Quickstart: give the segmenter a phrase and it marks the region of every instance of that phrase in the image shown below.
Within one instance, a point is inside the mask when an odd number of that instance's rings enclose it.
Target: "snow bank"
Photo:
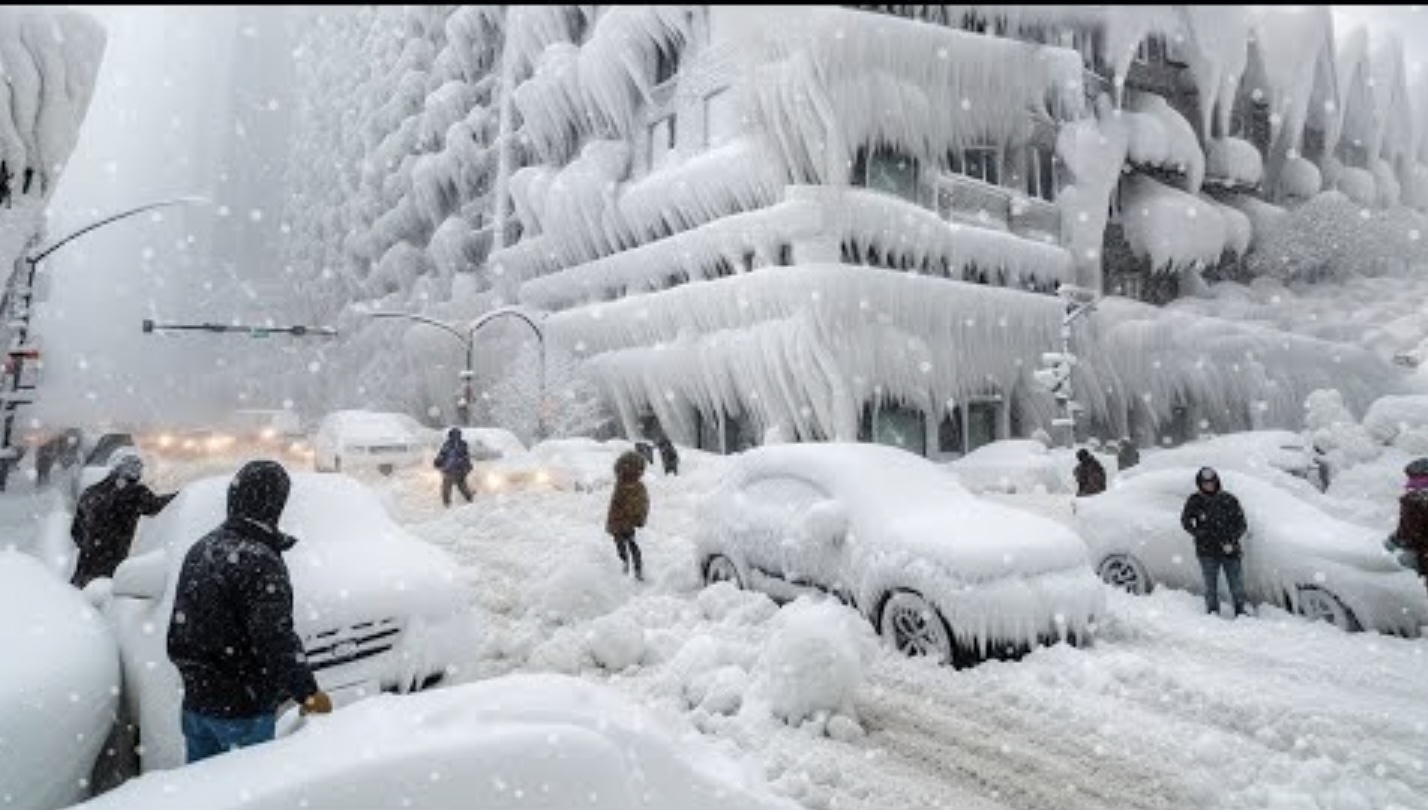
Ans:
[[[863,655],[872,639],[868,623],[853,610],[833,601],[816,602],[803,598],[782,609],[775,620],[775,629],[764,646],[756,665],[751,697],[765,702],[774,715],[795,726],[806,719],[831,717],[836,714],[856,719],[854,700],[864,680]]]
[[[611,561],[614,557],[607,549],[590,543],[576,546],[554,571],[533,584],[532,610],[543,619],[559,624],[572,624],[592,619],[610,613],[626,599]]]
[[[104,743],[118,704],[120,673],[118,646],[107,623],[78,592],[32,556],[11,550],[0,550],[0,642],[8,652],[0,676],[0,801],[13,806],[45,810],[71,805],[87,796],[90,771]]]
[[[1408,434],[1428,429],[1428,395],[1406,395],[1402,396],[1385,396],[1374,401],[1369,407],[1363,419],[1363,426],[1375,440],[1383,444],[1394,444]]]
[[[309,718],[297,732],[271,743],[244,749],[176,770],[147,774],[87,804],[83,808],[210,808],[373,807],[449,808],[582,807],[626,810],[638,806],[694,808],[795,808],[794,803],[773,796],[762,777],[718,752],[695,732],[677,727],[605,686],[555,675],[520,675],[405,696],[379,695],[325,717]]]

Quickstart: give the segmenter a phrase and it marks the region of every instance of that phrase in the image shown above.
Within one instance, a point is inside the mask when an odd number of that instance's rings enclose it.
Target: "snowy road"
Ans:
[[[473,656],[466,678],[524,669],[555,669],[603,680],[658,708],[676,713],[763,767],[775,787],[813,808],[1337,808],[1428,809],[1428,641],[1336,632],[1268,607],[1256,619],[1232,621],[1204,616],[1198,597],[1164,590],[1143,599],[1113,593],[1099,641],[1092,649],[1046,648],[1017,663],[991,663],[961,672],[902,659],[879,648],[871,657],[855,708],[866,735],[845,742],[750,711],[711,711],[698,698],[709,687],[692,661],[750,672],[769,634],[773,605],[746,593],[733,602],[699,592],[689,555],[694,506],[717,474],[717,459],[695,458],[685,478],[650,478],[654,510],[644,546],[651,583],[638,587],[620,579],[613,550],[600,532],[607,495],[513,493],[442,513],[434,495],[413,478],[390,485],[394,498],[419,535],[451,550],[465,563],[489,642]],[[590,651],[602,644],[603,624],[617,619],[643,629],[648,644],[641,664],[613,674],[597,665]],[[1065,508],[1048,500],[1027,505],[1042,514],[1064,514]]]
[[[1018,663],[993,662],[963,671],[903,659],[872,643],[854,706],[862,734],[832,734],[819,722],[793,727],[751,704],[746,689],[775,630],[777,608],[758,594],[699,588],[690,555],[695,506],[722,470],[721,459],[690,453],[683,478],[649,477],[653,511],[644,543],[648,583],[639,586],[621,577],[613,548],[601,530],[609,493],[512,493],[443,511],[431,475],[417,471],[374,483],[418,536],[450,550],[463,564],[484,641],[461,665],[457,682],[517,671],[559,671],[603,681],[656,710],[684,718],[735,757],[764,772],[776,789],[813,808],[964,808],[970,810],[1213,808],[1344,810],[1428,810],[1428,641],[1344,633],[1265,607],[1258,618],[1232,621],[1204,616],[1196,596],[1164,590],[1140,599],[1113,592],[1097,643],[1088,649],[1042,648]],[[622,630],[644,640],[632,666],[601,667],[600,651],[618,648]],[[1023,506],[1054,518],[1070,514],[1065,498],[1027,498]]]

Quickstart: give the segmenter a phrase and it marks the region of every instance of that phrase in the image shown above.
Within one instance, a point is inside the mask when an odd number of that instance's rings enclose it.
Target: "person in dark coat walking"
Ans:
[[[1400,498],[1400,516],[1397,528],[1390,539],[1393,546],[1404,552],[1408,559],[1404,562],[1412,564],[1428,586],[1428,457],[1413,460],[1405,469],[1407,480],[1404,494]]]
[[[1077,451],[1078,463],[1074,471],[1075,478],[1077,483],[1077,497],[1084,497],[1098,494],[1105,491],[1107,487],[1107,477],[1105,469],[1089,450],[1083,448]]]
[[[227,519],[188,550],[181,567],[167,639],[167,654],[181,675],[184,688],[181,721],[189,763],[275,738],[277,710],[287,698],[299,703],[301,714],[331,712],[331,698],[319,689],[294,626],[292,584],[282,555],[298,541],[277,528],[291,488],[289,475],[277,461],[260,460],[247,463],[236,474],[227,491]]]
[[[1193,536],[1204,580],[1207,613],[1219,614],[1219,572],[1224,570],[1237,616],[1247,612],[1241,560],[1242,554],[1241,540],[1248,527],[1242,507],[1234,495],[1223,491],[1218,475],[1214,469],[1205,466],[1196,475],[1197,491],[1189,496],[1182,511],[1181,522],[1183,529]]]
[[[616,460],[614,468],[617,480],[613,490],[607,517],[606,530],[614,540],[618,554],[623,564],[625,574],[629,574],[632,560],[636,580],[643,580],[641,551],[635,541],[636,530],[645,525],[650,507],[647,490],[641,479],[647,464],[643,455],[634,451],[627,451]]]
[[[451,493],[454,486],[471,503],[474,499],[466,479],[473,467],[469,448],[459,429],[453,427],[448,432],[447,437],[435,458],[434,465],[442,473],[441,496],[444,505],[450,508],[452,497]]]
[[[141,483],[143,464],[141,458],[131,452],[122,454],[106,478],[86,489],[78,500],[71,528],[71,536],[78,548],[78,561],[71,583],[81,589],[94,579],[113,576],[116,569],[128,555],[141,516],[152,516],[160,512],[177,494],[156,495],[150,488]]]
[[[1129,436],[1122,438],[1119,444],[1117,452],[1117,461],[1119,470],[1125,470],[1138,465],[1140,458],[1137,445]]]
[[[678,475],[679,456],[675,447],[671,441],[666,437],[660,439],[657,445],[660,455],[664,471],[666,475]]]

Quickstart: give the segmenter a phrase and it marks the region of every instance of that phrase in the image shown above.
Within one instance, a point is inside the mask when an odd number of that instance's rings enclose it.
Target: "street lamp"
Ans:
[[[0,438],[0,493],[5,490],[16,453],[12,446],[13,430],[16,413],[21,405],[30,404],[33,400],[19,392],[36,387],[22,385],[25,360],[39,361],[38,350],[28,345],[34,298],[34,283],[39,263],[62,247],[95,230],[150,210],[184,204],[203,204],[209,201],[199,197],[181,197],[151,203],[128,209],[101,219],[74,231],[37,253],[17,257],[16,265],[9,278],[4,295],[0,300],[0,313],[16,325],[16,334],[8,347],[4,372],[10,379],[9,390],[0,394],[4,410],[3,434]],[[20,307],[17,317],[10,319],[11,309]],[[17,284],[24,270],[23,286]]]
[[[418,314],[393,311],[369,311],[364,314],[378,318],[400,318],[426,324],[437,328],[457,338],[465,348],[465,365],[460,375],[463,385],[463,393],[458,409],[458,420],[468,426],[472,425],[473,412],[471,407],[474,401],[474,344],[476,332],[487,323],[502,317],[514,317],[526,323],[536,335],[539,349],[539,370],[537,420],[537,432],[543,437],[545,430],[544,400],[546,366],[544,332],[538,321],[541,316],[516,306],[495,309],[479,317],[463,330],[451,324]]]

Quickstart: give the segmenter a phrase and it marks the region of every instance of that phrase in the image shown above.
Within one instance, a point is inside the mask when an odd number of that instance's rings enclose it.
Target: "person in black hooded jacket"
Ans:
[[[144,467],[141,458],[131,452],[121,455],[106,478],[86,489],[78,500],[70,531],[71,537],[78,549],[78,558],[71,584],[82,589],[94,579],[113,576],[117,568],[127,557],[135,536],[140,517],[157,515],[177,494],[158,495],[141,482]]]
[[[181,568],[167,640],[168,653],[183,679],[182,727],[190,763],[234,749],[274,739],[277,709],[287,698],[299,703],[302,714],[331,712],[331,699],[318,688],[293,623],[293,588],[282,555],[298,541],[276,528],[290,491],[290,477],[279,463],[265,460],[249,462],[235,476],[228,490],[227,520],[191,547]]]
[[[1242,553],[1241,540],[1247,529],[1247,522],[1242,508],[1235,496],[1223,490],[1217,472],[1209,466],[1199,470],[1196,477],[1197,491],[1188,497],[1181,515],[1182,528],[1193,536],[1204,579],[1207,613],[1219,614],[1219,571],[1223,568],[1230,590],[1236,616],[1246,613],[1246,600],[1241,561]]]

